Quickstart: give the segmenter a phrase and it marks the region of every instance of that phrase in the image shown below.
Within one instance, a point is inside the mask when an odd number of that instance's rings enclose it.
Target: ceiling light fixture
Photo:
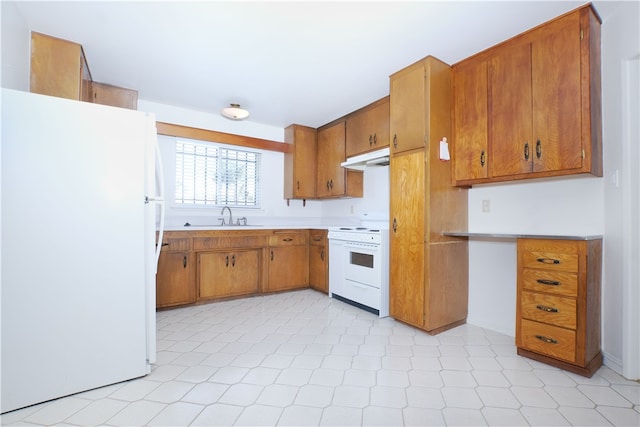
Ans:
[[[231,103],[229,107],[222,109],[221,113],[223,116],[232,120],[241,120],[245,119],[250,116],[247,110],[240,108],[240,104],[235,104]]]

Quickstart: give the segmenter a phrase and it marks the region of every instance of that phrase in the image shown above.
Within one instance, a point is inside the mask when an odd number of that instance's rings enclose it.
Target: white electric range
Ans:
[[[360,225],[329,227],[328,237],[329,241],[329,296],[333,297],[376,314],[380,317],[387,317],[389,313],[389,216],[379,214],[364,214]]]

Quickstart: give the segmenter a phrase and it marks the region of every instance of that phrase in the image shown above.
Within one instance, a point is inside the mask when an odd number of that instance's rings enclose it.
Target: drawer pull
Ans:
[[[557,344],[558,342],[558,341],[552,338],[540,335],[535,335],[535,339],[536,338],[546,343],[553,344]]]
[[[561,282],[552,280],[544,279],[537,279],[537,282],[544,285],[557,286],[561,285],[560,284],[560,283]]]
[[[293,241],[293,238],[284,238],[283,241],[285,242],[289,242]]]
[[[556,313],[560,310],[556,309],[558,308],[546,306],[542,305],[538,305],[535,307],[539,310],[551,313]]]
[[[161,245],[162,247],[167,246],[171,245],[169,244],[171,243],[162,243]]]
[[[556,259],[548,258],[537,258],[537,261],[541,263],[548,264],[560,264],[560,260]]]

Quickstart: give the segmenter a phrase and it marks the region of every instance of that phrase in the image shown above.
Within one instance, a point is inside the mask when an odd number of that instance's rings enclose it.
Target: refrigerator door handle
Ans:
[[[157,136],[154,137],[155,145],[155,157],[157,166],[156,171],[156,184],[158,189],[156,198],[152,199],[160,209],[160,219],[158,237],[158,244],[156,245],[155,256],[155,267],[156,273],[159,260],[160,253],[162,245],[165,223],[165,212],[164,199],[165,195],[163,166],[159,144]]]

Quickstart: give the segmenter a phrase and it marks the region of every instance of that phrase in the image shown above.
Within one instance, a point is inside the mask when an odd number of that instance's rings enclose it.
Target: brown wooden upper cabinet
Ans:
[[[132,109],[137,109],[138,91],[110,85],[93,81],[82,45],[74,42],[39,33],[31,32],[30,92],[100,104]]]
[[[91,82],[91,102],[99,104],[131,109],[137,110],[138,91],[96,82]]]
[[[384,148],[389,146],[389,95],[349,115],[346,120],[346,158],[350,157],[379,149]]]
[[[76,100],[91,101],[91,75],[82,46],[80,44],[35,32],[31,32],[30,92]]]
[[[317,167],[316,162],[317,154],[316,129],[310,127],[293,124],[285,128],[285,143],[290,144],[289,150],[284,156],[284,199],[313,199],[316,195],[316,175]]]
[[[363,193],[363,171],[347,170],[340,165],[346,160],[345,151],[345,120],[341,120],[336,123],[319,128],[317,134],[317,171],[316,194],[317,198],[344,197],[362,197]]]
[[[454,137],[453,141],[454,185],[469,185],[478,183],[585,173],[602,176],[601,85],[600,54],[600,21],[591,5],[586,5],[454,65],[453,105]]]

